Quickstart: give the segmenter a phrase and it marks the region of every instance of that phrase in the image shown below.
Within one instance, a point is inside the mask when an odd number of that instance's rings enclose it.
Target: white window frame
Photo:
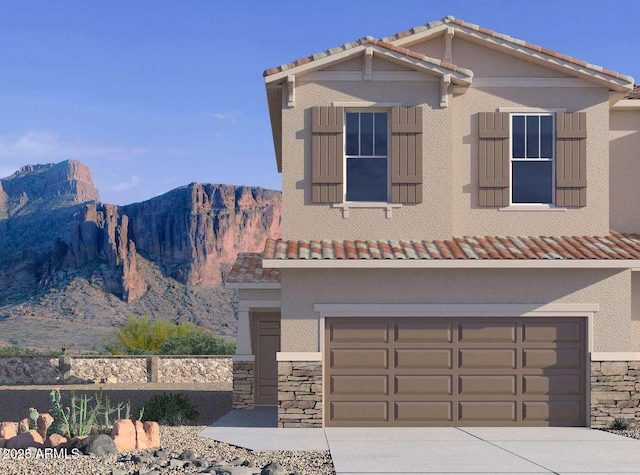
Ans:
[[[349,107],[344,110],[343,148],[344,152],[343,163],[343,203],[364,207],[370,205],[388,204],[391,196],[391,109],[384,107]],[[346,145],[347,135],[346,127],[347,123],[346,117],[347,113],[361,113],[363,112],[372,113],[383,112],[387,114],[387,156],[381,155],[364,156],[360,155],[347,155]],[[368,202],[358,201],[347,201],[347,160],[350,158],[369,158],[373,159],[380,158],[387,158],[387,195],[385,201]],[[374,126],[374,144],[375,142],[375,124]]]
[[[556,141],[552,139],[552,158],[526,158],[526,141],[525,144],[525,158],[513,158],[513,116],[533,116],[537,117],[546,116],[550,116],[552,120],[552,137],[555,137],[556,127],[556,115],[553,111],[545,110],[534,111],[530,110],[528,111],[510,111],[509,124],[509,182],[510,186],[509,195],[509,206],[526,209],[529,208],[533,209],[550,208],[555,208],[556,174],[555,166],[556,156]],[[534,162],[551,162],[552,175],[551,176],[552,185],[551,194],[551,203],[519,203],[513,201],[514,184],[513,183],[513,161]],[[539,134],[539,151],[540,149],[541,134]],[[526,124],[525,126],[525,141],[526,139]]]

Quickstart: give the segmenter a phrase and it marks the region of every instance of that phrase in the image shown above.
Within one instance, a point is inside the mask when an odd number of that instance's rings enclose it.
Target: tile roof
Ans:
[[[292,62],[286,63],[276,67],[265,70],[262,76],[266,77],[299,66],[333,55],[337,54],[356,47],[370,44],[398,53],[456,72],[472,77],[473,73],[471,70],[448,63],[405,48],[393,45],[387,42],[378,40],[370,36],[368,36],[353,42],[329,49],[323,52],[317,53],[310,56],[298,59]]]
[[[493,31],[451,16],[447,16],[441,20],[432,22],[383,38],[381,41],[390,42],[428,30],[446,24],[454,24],[508,42],[517,46],[526,48],[534,51],[540,53],[575,64],[588,69],[619,79],[629,81],[633,81],[632,77],[595,65],[586,62],[542,47],[510,36]]]
[[[239,253],[237,258],[230,272],[224,282],[228,284],[238,283],[242,284],[247,283],[280,283],[280,273],[279,269],[262,269],[262,253]]]
[[[640,84],[635,84],[633,90],[622,99],[627,99],[640,100]]]
[[[417,260],[422,259],[508,260],[599,260],[640,259],[640,234],[622,234],[612,231],[608,236],[564,236],[560,237],[540,236],[513,237],[497,236],[466,236],[443,240],[346,240],[342,241],[320,240],[302,241],[267,240],[263,255],[265,259],[313,260],[378,259],[398,260],[405,259]]]

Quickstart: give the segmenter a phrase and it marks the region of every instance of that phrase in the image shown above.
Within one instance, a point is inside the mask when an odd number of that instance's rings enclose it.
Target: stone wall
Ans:
[[[255,409],[254,396],[254,361],[233,361],[233,409]]]
[[[231,356],[66,356],[58,357],[34,356],[0,357],[0,385],[45,384],[74,384],[97,383],[108,384],[131,383],[232,383]]]
[[[322,363],[317,361],[307,362],[294,361],[290,362],[280,362],[278,364],[279,379],[278,386],[278,398],[279,402],[278,415],[278,427],[322,427],[322,419],[323,415],[322,408]]]
[[[591,428],[605,428],[616,418],[630,419],[635,422],[640,422],[640,361],[604,361],[600,362],[591,362]]]
[[[213,358],[208,356],[202,357],[197,356],[189,357],[174,357],[164,356],[158,359],[158,382],[201,383],[208,383],[212,381],[231,382],[233,378],[232,372],[233,368],[230,357]]]

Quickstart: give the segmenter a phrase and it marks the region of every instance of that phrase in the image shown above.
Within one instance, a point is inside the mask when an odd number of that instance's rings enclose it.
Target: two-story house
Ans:
[[[640,94],[634,91],[634,78],[450,17],[378,40],[368,37],[264,71],[277,168],[282,174],[283,206],[282,240],[268,241],[262,253],[240,255],[226,282],[240,293],[237,352],[234,358],[234,406],[279,405],[279,427],[348,426],[603,426],[616,417],[640,418],[640,235],[640,226]]]

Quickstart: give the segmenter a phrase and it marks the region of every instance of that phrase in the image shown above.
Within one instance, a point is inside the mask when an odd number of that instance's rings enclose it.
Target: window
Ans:
[[[512,195],[511,203],[516,204],[553,204],[554,154],[554,118],[552,114],[511,114],[511,175]]]
[[[346,159],[345,202],[388,202],[388,114],[384,112],[347,112],[345,119],[345,151]]]

